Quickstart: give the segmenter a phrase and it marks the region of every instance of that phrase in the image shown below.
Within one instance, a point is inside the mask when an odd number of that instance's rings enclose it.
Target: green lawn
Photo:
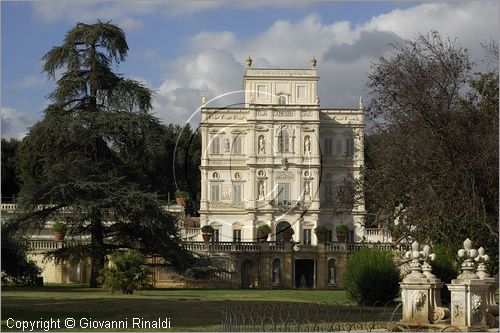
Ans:
[[[151,320],[159,318],[170,317],[172,330],[189,331],[220,331],[221,312],[224,308],[236,305],[253,304],[261,302],[322,302],[345,301],[345,291],[301,290],[210,290],[188,289],[158,289],[143,291],[138,291],[133,295],[110,294],[108,290],[87,288],[76,286],[51,286],[38,288],[2,287],[2,331],[10,331],[6,324],[7,318],[13,318],[17,320],[63,319],[70,317],[79,321],[80,318],[91,318],[95,320],[123,320],[127,318],[137,317]]]

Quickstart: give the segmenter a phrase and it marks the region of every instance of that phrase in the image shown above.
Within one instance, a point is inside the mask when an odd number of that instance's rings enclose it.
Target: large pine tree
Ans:
[[[43,58],[45,71],[51,79],[56,80],[57,87],[49,96],[52,102],[44,111],[44,118],[33,126],[21,145],[21,164],[23,185],[20,195],[20,201],[26,213],[17,220],[21,231],[44,227],[48,220],[63,220],[67,223],[69,236],[90,238],[84,245],[62,248],[51,254],[57,259],[91,258],[91,287],[96,287],[96,278],[104,265],[106,255],[117,249],[136,249],[150,256],[161,256],[165,262],[182,271],[193,265],[196,260],[191,253],[182,247],[175,218],[163,211],[164,203],[153,190],[146,174],[148,168],[164,133],[164,128],[151,113],[151,91],[141,84],[133,80],[126,79],[112,71],[112,67],[125,60],[128,49],[124,33],[120,28],[111,24],[99,22],[91,25],[79,23],[67,33],[63,44],[52,49]],[[45,205],[45,209],[38,209],[39,205]]]

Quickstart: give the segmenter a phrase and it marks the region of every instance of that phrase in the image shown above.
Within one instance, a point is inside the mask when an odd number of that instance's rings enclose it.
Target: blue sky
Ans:
[[[351,2],[240,2],[234,1],[106,2],[45,1],[41,2],[17,2],[1,1],[1,48],[2,137],[22,137],[30,126],[42,116],[41,112],[48,103],[46,96],[54,87],[41,71],[41,57],[53,46],[61,44],[66,32],[78,22],[92,23],[99,19],[110,20],[125,29],[130,50],[127,61],[116,69],[120,74],[140,80],[156,91],[155,112],[166,123],[184,123],[199,104],[201,94],[210,98],[229,91],[240,89],[246,55],[251,55],[257,67],[273,66],[282,67],[308,67],[308,60],[314,55],[318,60],[318,69],[321,77],[319,91],[322,107],[342,107],[355,106],[360,95],[366,94],[364,86],[371,61],[390,53],[389,42],[397,42],[434,29],[458,38],[459,42],[470,49],[473,57],[480,58],[480,43],[492,38],[498,39],[498,1],[412,2],[383,2],[373,1]]]

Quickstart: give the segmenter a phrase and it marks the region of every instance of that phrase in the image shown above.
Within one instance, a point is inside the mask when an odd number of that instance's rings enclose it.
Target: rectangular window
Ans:
[[[347,241],[352,243],[353,242],[354,242],[355,235],[354,234],[354,230],[349,230],[347,237]]]
[[[239,136],[236,136],[233,141],[232,150],[233,154],[242,154],[243,152],[243,137]]]
[[[304,229],[303,232],[303,244],[306,245],[311,245],[311,229]]]
[[[257,85],[257,96],[258,98],[267,97],[265,96],[266,94],[266,85]]]
[[[327,183],[323,185],[324,192],[323,199],[322,201],[327,204],[333,204],[333,184],[329,183]]]
[[[241,231],[240,229],[237,229],[233,230],[233,242],[239,242],[237,243],[241,242]]]
[[[323,143],[324,147],[323,146],[324,151],[323,153],[328,156],[334,155],[333,154],[333,139],[331,138],[325,138]]]
[[[233,187],[233,202],[238,203],[240,203],[242,200],[242,184],[234,184]]]
[[[213,137],[211,143],[211,153],[215,154],[219,154],[220,152],[220,138],[218,137]]]
[[[333,230],[329,230],[326,235],[327,236],[326,241],[329,242],[333,242]]]
[[[345,143],[345,156],[348,157],[353,157],[354,155],[354,138],[346,138]]]
[[[220,201],[220,188],[219,184],[211,184],[211,201]]]
[[[278,137],[278,151],[281,152],[289,152],[290,150],[290,137],[287,131],[285,130],[281,130]]]
[[[218,229],[215,229],[212,235],[212,242],[219,242],[219,238],[220,234]]]
[[[281,206],[291,206],[290,195],[290,184],[288,183],[279,183],[278,186],[278,205]]]
[[[297,99],[305,99],[306,97],[306,87],[304,86],[297,86]]]

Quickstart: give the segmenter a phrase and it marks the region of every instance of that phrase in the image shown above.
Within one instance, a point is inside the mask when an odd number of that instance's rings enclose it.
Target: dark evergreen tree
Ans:
[[[51,253],[57,259],[80,258],[90,258],[92,267],[90,285],[95,288],[97,276],[104,265],[106,255],[116,249],[136,249],[148,256],[160,256],[166,264],[170,264],[181,272],[189,268],[197,261],[192,254],[183,248],[175,218],[164,211],[165,202],[153,189],[150,172],[158,152],[163,150],[164,128],[150,112],[152,92],[141,84],[114,73],[111,68],[125,60],[128,49],[123,30],[111,24],[99,22],[91,25],[79,23],[67,33],[63,44],[54,48],[43,57],[45,73],[57,82],[57,88],[49,95],[52,102],[44,112],[44,118],[35,124],[23,141],[21,149],[21,164],[23,184],[20,195],[20,201],[26,213],[17,220],[21,232],[31,228],[43,228],[48,220],[61,219],[68,225],[68,236],[90,237],[90,244],[63,248]],[[36,205],[45,205],[42,210]]]
[[[18,195],[20,186],[20,182],[18,170],[17,153],[20,141],[14,138],[7,140],[3,138],[1,140],[1,192],[2,202],[13,202]]]

